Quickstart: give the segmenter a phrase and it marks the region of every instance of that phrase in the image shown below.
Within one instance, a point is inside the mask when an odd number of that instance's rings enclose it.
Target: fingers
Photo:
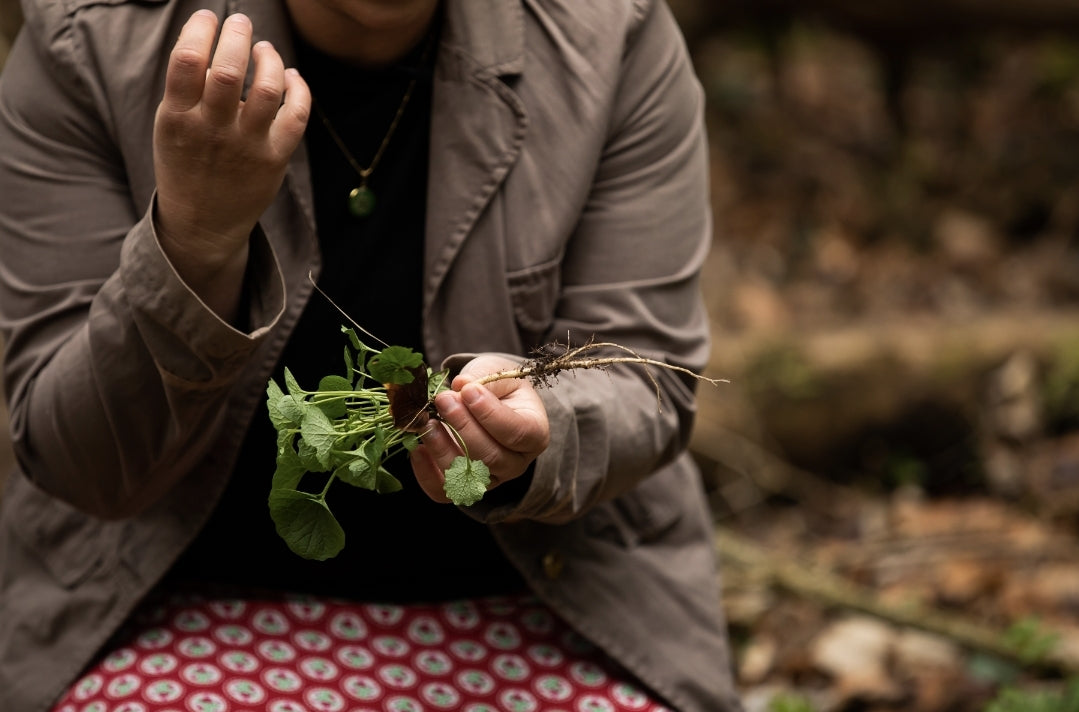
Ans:
[[[311,111],[312,99],[309,87],[296,69],[290,68],[284,72],[285,90],[284,102],[278,110],[276,118],[271,129],[271,140],[275,147],[284,154],[291,154],[302,140]]]
[[[518,476],[524,472],[528,465],[546,446],[549,435],[545,414],[521,406],[509,407],[482,386],[474,386],[475,392],[461,394],[446,392],[437,396],[436,403],[441,418],[454,429],[466,445],[468,457],[483,461],[488,467],[496,484]],[[449,467],[453,460],[464,452],[454,438],[440,428],[424,436],[423,440],[431,455],[443,470]]]
[[[442,432],[444,437],[449,437],[440,423],[433,422],[431,431],[425,437],[425,443],[414,449],[409,455],[410,463],[417,481],[425,493],[433,500],[440,503],[450,503],[449,498],[445,495],[444,484],[445,480],[444,470],[435,456],[432,449],[426,442],[428,437],[433,436],[436,440],[438,435],[433,435],[435,428]]]
[[[482,385],[472,382],[486,374],[512,367],[513,363],[501,357],[489,355],[478,357],[465,366],[453,383],[455,390],[440,393],[434,401],[443,423],[435,422],[421,437],[422,445],[413,451],[410,458],[418,483],[434,501],[445,502],[444,473],[456,458],[466,453],[470,458],[483,461],[491,471],[491,488],[520,476],[549,445],[550,426],[541,398],[528,382],[516,379],[505,379]],[[456,432],[451,434],[443,424]]]
[[[523,385],[520,380],[497,382],[491,385],[501,385],[508,390],[504,393],[497,393],[485,386],[472,383],[464,385],[460,392],[461,401],[465,404],[470,415],[483,427],[484,431],[499,447],[522,453],[537,453],[547,448],[549,435],[546,425],[546,414],[539,399],[522,398],[512,399],[517,388]],[[506,402],[513,402],[512,408]]]
[[[455,393],[440,394],[436,401],[436,406],[442,419],[454,428],[467,445],[469,457],[483,461],[491,471],[492,476],[502,477],[512,473],[513,461],[519,458],[517,453],[507,451],[489,434],[461,401],[460,395]],[[437,439],[432,444],[428,436],[425,441],[432,445],[431,449],[437,460],[444,469],[448,468],[457,454],[461,454],[461,450],[442,445],[441,439]]]
[[[162,104],[167,110],[179,112],[185,111],[196,105],[202,97],[210,54],[217,31],[217,17],[210,10],[200,10],[193,15],[184,26],[171,54],[166,74],[165,92]]]
[[[202,99],[205,114],[211,121],[221,124],[231,123],[237,112],[241,98],[250,55],[253,29],[249,18],[242,14],[233,14],[227,18],[222,25],[216,51],[206,76]]]
[[[255,44],[251,51],[255,64],[254,75],[241,111],[240,118],[241,129],[254,133],[268,130],[280,107],[285,88],[285,71],[281,57],[269,42],[262,41]]]
[[[291,154],[301,140],[310,114],[311,98],[308,86],[295,69],[285,70],[281,56],[269,42],[263,40],[250,47],[253,30],[250,20],[243,14],[230,15],[222,24],[217,48],[210,64],[210,55],[217,32],[217,18],[210,10],[199,10],[185,24],[170,58],[162,107],[166,112],[183,113],[202,103],[203,113],[211,124],[228,125],[238,116],[241,131],[250,135],[270,134],[271,145],[282,155]],[[253,58],[255,68],[246,99],[241,102],[248,65]]]

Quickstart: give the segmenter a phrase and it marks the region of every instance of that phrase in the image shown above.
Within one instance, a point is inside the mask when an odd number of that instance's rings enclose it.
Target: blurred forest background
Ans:
[[[716,235],[703,283],[715,334],[708,375],[732,379],[729,385],[701,388],[701,414],[692,446],[704,470],[713,507],[738,678],[750,712],[976,712],[1079,711],[1079,192],[1079,4],[1073,0],[940,0],[915,4],[896,0],[672,0],[708,98]],[[18,22],[16,0],[0,0],[0,64]],[[11,445],[0,437],[0,468]]]

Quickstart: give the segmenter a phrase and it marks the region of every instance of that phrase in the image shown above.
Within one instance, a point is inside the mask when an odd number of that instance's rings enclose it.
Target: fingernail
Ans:
[[[422,436],[421,440],[429,444],[435,444],[440,442],[445,438],[446,434],[443,426],[439,423],[436,422],[431,424],[430,429]]]
[[[486,390],[483,386],[470,384],[462,389],[461,396],[466,405],[471,406],[478,404],[486,397]]]
[[[446,392],[438,395],[435,399],[436,408],[440,414],[447,415],[452,413],[460,407],[457,397],[453,393]]]

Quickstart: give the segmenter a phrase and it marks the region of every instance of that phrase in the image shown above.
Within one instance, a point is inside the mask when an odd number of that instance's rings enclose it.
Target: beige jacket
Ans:
[[[152,118],[162,92],[167,53],[187,16],[200,7],[251,15],[258,39],[268,39],[289,59],[291,48],[283,7],[272,0],[29,0],[25,27],[0,78],[0,331],[6,343],[4,379],[19,470],[11,474],[0,512],[0,710],[42,712],[72,680],[190,541],[218,497],[251,417],[262,417],[265,382],[311,291],[306,275],[319,269],[308,168],[302,147],[294,157],[285,184],[254,235],[249,269],[250,333],[236,331],[205,308],[174,272],[157,244],[149,214],[154,192],[151,152]],[[669,10],[650,0],[449,0],[434,89],[423,323],[427,359],[434,364],[463,351],[521,354],[545,340],[596,336],[693,369],[706,364],[708,323],[699,296],[699,269],[711,239],[701,93]],[[531,487],[520,501],[501,501],[497,489],[469,512],[491,525],[501,545],[543,600],[682,711],[718,712],[736,709],[711,545],[711,525],[697,474],[684,451],[695,406],[691,387],[671,373],[628,368],[576,374],[541,391],[552,425],[552,445],[537,461]]]

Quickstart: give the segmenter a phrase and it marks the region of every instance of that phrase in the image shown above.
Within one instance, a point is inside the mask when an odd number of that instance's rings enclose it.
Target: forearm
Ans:
[[[190,239],[178,239],[162,226],[160,217],[155,209],[154,227],[161,249],[178,276],[208,308],[222,320],[231,324],[237,324],[243,291],[244,279],[248,261],[249,246],[238,239],[241,247],[228,256],[213,263],[209,263],[199,249],[191,247],[195,242]]]
[[[0,334],[5,339],[4,384],[9,401],[14,449],[25,474],[56,496],[102,517],[123,516],[148,505],[181,478],[215,441],[230,398],[285,304],[282,275],[257,221],[277,193],[288,158],[302,133],[303,80],[285,73],[277,55],[266,42],[256,46],[255,100],[248,96],[241,137],[205,128],[200,107],[184,98],[233,80],[214,105],[227,107],[217,123],[234,128],[243,71],[210,73],[203,63],[187,67],[187,81],[173,67],[159,123],[144,105],[147,83],[130,98],[114,64],[103,63],[62,8],[42,3],[8,60],[0,90],[0,253]],[[217,22],[202,12],[197,23],[204,32],[196,44],[200,62],[208,62]],[[234,21],[230,52],[244,58],[251,50],[248,22]],[[157,234],[150,206],[155,187],[169,205],[162,237]],[[133,99],[131,114],[119,115],[113,96]],[[150,123],[159,130],[151,147]],[[205,242],[210,233],[228,240]]]
[[[275,314],[252,314],[255,332],[240,333],[208,311],[178,278],[147,230],[135,229],[126,244],[117,270],[96,293],[84,314],[67,319],[39,313],[25,329],[15,329],[7,366],[14,385],[12,404],[13,442],[21,465],[38,485],[80,508],[105,517],[122,516],[145,507],[175,483],[213,443],[232,388],[245,371]],[[278,276],[267,246],[255,249],[254,287],[264,292],[255,301],[279,302]],[[51,332],[57,336],[46,340],[40,335]]]

